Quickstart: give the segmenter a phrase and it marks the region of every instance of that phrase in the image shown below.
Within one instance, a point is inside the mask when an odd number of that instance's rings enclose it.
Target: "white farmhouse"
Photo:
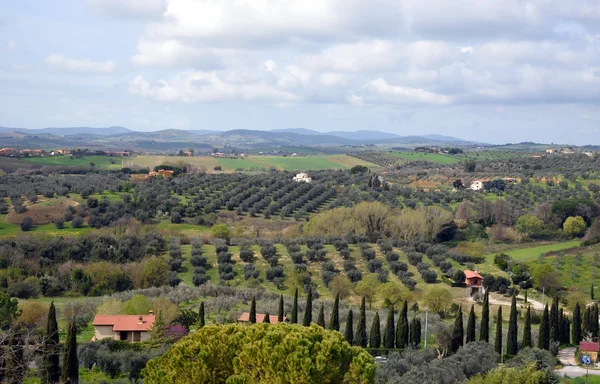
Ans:
[[[299,182],[303,182],[310,183],[312,180],[311,176],[310,178],[306,173],[300,172],[302,173],[298,173],[293,179],[293,181]]]
[[[478,191],[483,189],[483,186],[484,180],[475,180],[471,182],[470,187],[471,190]]]

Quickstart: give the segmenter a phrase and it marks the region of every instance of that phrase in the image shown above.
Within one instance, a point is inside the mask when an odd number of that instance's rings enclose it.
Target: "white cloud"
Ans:
[[[61,54],[52,54],[47,56],[45,60],[47,64],[62,71],[76,73],[110,73],[115,69],[116,65],[114,61],[109,61],[95,62],[88,59],[74,59]]]
[[[122,18],[142,18],[140,19],[156,18],[160,17],[166,9],[166,0],[86,0],[86,5],[94,11],[103,15],[108,16]]]
[[[459,46],[458,48],[461,52],[462,53],[468,53],[472,54],[473,52],[473,47],[471,46]]]
[[[379,100],[395,104],[402,104],[406,105],[419,104],[443,105],[451,103],[451,97],[430,92],[420,88],[416,88],[390,85],[387,81],[381,78],[379,78],[368,83],[366,88],[371,91],[373,91],[375,101]]]
[[[12,40],[11,40],[7,42],[6,47],[9,50],[13,50],[17,48],[18,47],[18,43],[16,41]]]

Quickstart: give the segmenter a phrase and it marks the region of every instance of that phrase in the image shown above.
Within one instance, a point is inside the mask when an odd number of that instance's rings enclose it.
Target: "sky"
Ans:
[[[141,131],[165,129],[203,129],[207,130],[305,128],[324,132],[338,130],[379,130],[403,135],[442,134],[483,142],[496,143],[531,141],[549,143],[600,144],[600,0],[165,0],[5,0],[0,3],[0,126],[27,128],[118,125]]]

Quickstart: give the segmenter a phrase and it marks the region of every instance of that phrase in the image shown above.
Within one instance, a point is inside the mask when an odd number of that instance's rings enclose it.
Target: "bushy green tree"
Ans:
[[[365,351],[358,347],[352,347],[339,333],[326,330],[316,325],[307,327],[291,324],[258,324],[252,328],[237,324],[226,325],[209,325],[187,338],[181,340],[161,356],[148,362],[142,373],[145,384],[180,383],[207,383],[266,384],[287,382],[304,383],[333,383],[337,382],[374,383],[375,373],[374,359]]]
[[[585,232],[587,226],[585,220],[580,216],[576,216],[574,217],[572,216],[567,218],[563,224],[563,228],[564,232],[568,235],[575,236],[579,235]]]

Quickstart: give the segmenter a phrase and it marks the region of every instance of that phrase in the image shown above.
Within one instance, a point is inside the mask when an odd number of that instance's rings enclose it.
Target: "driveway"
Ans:
[[[559,351],[558,358],[564,367],[559,370],[555,370],[557,374],[562,377],[569,377],[573,378],[578,377],[585,376],[587,369],[577,366],[575,359],[575,354],[576,348],[572,347],[573,348],[565,348]],[[594,370],[589,370],[589,375],[600,376],[600,371]]]

